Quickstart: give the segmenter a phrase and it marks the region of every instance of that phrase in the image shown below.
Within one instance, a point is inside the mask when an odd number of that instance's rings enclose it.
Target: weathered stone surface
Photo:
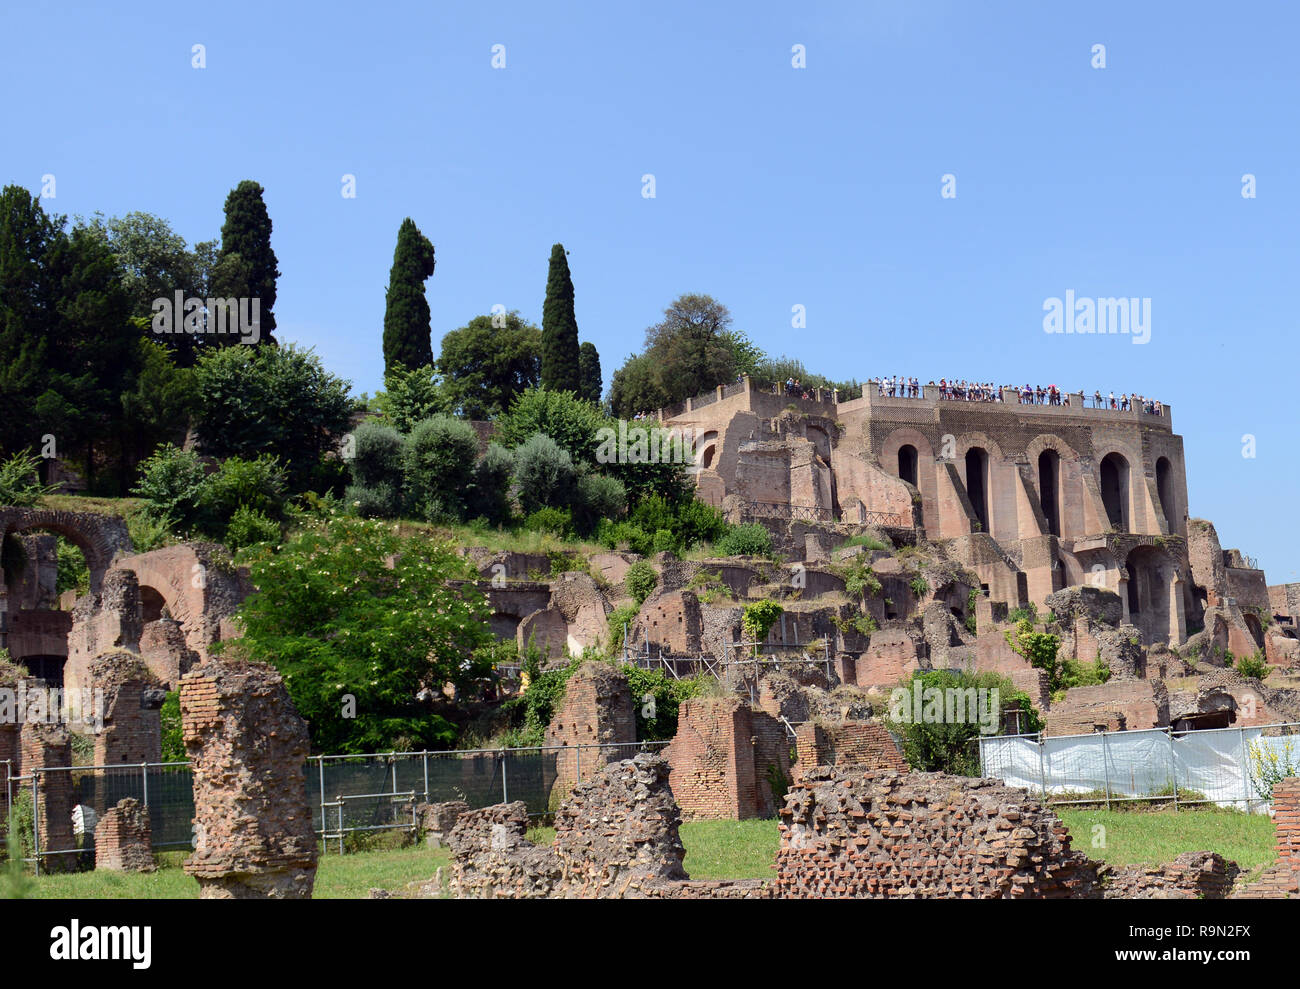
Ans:
[[[461,801],[450,801],[430,804],[426,803],[418,804],[415,809],[416,817],[420,831],[424,834],[426,843],[430,848],[440,848],[447,844],[450,834],[459,818],[470,810],[468,803]]]
[[[1065,588],[1048,596],[1045,603],[1062,624],[1073,623],[1075,619],[1082,617],[1093,622],[1118,627],[1123,619],[1123,606],[1119,595],[1111,590],[1084,584]]]
[[[307,727],[294,709],[279,673],[268,666],[211,660],[181,678],[180,697],[183,735],[193,774],[197,847],[183,868],[199,881],[201,898],[306,898],[311,896],[316,870],[317,846],[305,788],[304,761],[309,752]]]
[[[95,869],[100,870],[136,872],[152,872],[155,867],[152,851],[152,835],[149,811],[133,798],[124,798],[106,812],[95,827]]]

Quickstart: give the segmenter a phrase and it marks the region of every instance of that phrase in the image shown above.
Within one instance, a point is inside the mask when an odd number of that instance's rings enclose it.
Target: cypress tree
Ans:
[[[214,294],[219,297],[258,299],[260,310],[259,343],[273,343],[272,334],[276,326],[273,309],[276,300],[277,258],[271,246],[272,224],[263,198],[264,188],[252,180],[243,180],[228,196],[225,202],[225,219],[221,234],[221,247],[212,277]],[[207,337],[204,342],[219,345],[229,344],[240,340],[237,335]]]
[[[402,223],[399,230],[386,298],[383,339],[385,374],[393,373],[399,365],[411,370],[433,364],[430,309],[425,294],[424,283],[435,272],[435,246],[421,233],[409,216]]]
[[[574,290],[563,244],[556,243],[551,250],[542,329],[543,334],[541,380],[542,388],[550,390],[567,390],[580,394],[582,383],[581,378],[578,331],[574,309]]]
[[[598,351],[592,342],[583,342],[579,350],[579,363],[581,388],[579,396],[593,403],[599,404],[602,390],[602,375]]]

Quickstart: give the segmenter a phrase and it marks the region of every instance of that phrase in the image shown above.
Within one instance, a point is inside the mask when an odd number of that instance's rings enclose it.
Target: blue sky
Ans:
[[[1224,543],[1259,557],[1272,582],[1300,580],[1300,535],[1287,519],[1296,483],[1293,426],[1298,208],[1297,13],[1294,5],[1075,3],[654,3],[340,4],[28,4],[6,11],[0,78],[13,117],[0,140],[1,179],[39,191],[43,174],[57,177],[53,213],[156,212],[192,241],[218,236],[225,194],[245,177],[264,184],[280,266],[277,337],[310,345],[360,392],[380,387],[383,300],[398,224],[410,215],[436,245],[438,265],[428,287],[435,339],[500,303],[540,323],[549,247],[559,240],[570,252],[580,333],[598,346],[607,380],[672,298],[688,290],[714,294],[761,347],[838,378],[900,373],[1144,392],[1173,404],[1175,429],[1184,436],[1192,514],[1213,519]],[[1042,304],[1069,289],[1084,297],[1151,297],[1152,339],[1045,335]],[[794,304],[807,307],[807,330],[790,329]],[[206,69],[191,68],[192,45],[206,45]],[[942,175],[956,176],[956,199],[940,197]],[[356,175],[357,198],[341,197],[343,174]],[[1241,197],[1243,174],[1256,175],[1257,198]],[[791,68],[793,45],[806,45],[806,69]],[[1106,45],[1106,68],[1092,68],[1094,44]],[[642,198],[643,174],[655,175],[656,198]],[[1256,457],[1242,457],[1243,434],[1256,437]],[[506,68],[491,67],[495,44],[505,45]]]

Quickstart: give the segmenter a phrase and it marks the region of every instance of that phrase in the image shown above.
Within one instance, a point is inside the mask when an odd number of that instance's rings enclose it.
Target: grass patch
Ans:
[[[429,849],[422,845],[414,848],[343,855],[331,854],[320,857],[314,893],[316,899],[363,899],[371,888],[399,889],[407,883],[431,879],[439,867],[449,867],[451,860],[448,849]],[[156,873],[134,874],[97,871],[64,875],[43,875],[31,878],[30,895],[36,898],[63,899],[197,899],[199,889],[197,881],[185,874],[180,866],[188,852],[164,852],[157,855],[160,866]]]
[[[1162,810],[1153,812],[1057,808],[1053,809],[1068,827],[1073,838],[1073,846],[1093,858],[1115,865],[1145,864],[1156,865],[1169,862],[1186,851],[1213,851],[1232,861],[1248,872],[1270,865],[1275,859],[1275,836],[1273,819],[1265,814],[1250,814],[1228,809]],[[1100,840],[1103,832],[1093,830],[1098,824],[1104,827],[1104,847],[1094,847],[1094,839]]]

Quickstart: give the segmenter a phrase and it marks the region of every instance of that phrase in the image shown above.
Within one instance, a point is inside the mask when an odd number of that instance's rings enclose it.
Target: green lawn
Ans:
[[[1275,832],[1272,818],[1265,814],[1248,814],[1226,809],[1164,810],[1152,812],[1135,812],[1058,808],[1057,813],[1068,827],[1073,838],[1072,846],[1090,856],[1116,865],[1164,863],[1187,851],[1212,851],[1236,862],[1246,873],[1271,864],[1275,858]]]
[[[1063,809],[1058,813],[1071,831],[1074,847],[1092,857],[1118,865],[1169,862],[1182,852],[1210,850],[1234,861],[1247,873],[1255,873],[1274,861],[1274,831],[1271,817],[1213,809],[1147,812]],[[686,871],[695,879],[771,878],[780,838],[775,820],[685,822],[681,826]],[[316,898],[363,898],[372,887],[400,892],[408,883],[430,880],[441,866],[448,874],[451,857],[446,849],[432,850],[422,847],[321,856],[315,888]],[[162,867],[150,875],[95,872],[27,878],[26,895],[47,898],[124,898],[147,899],[194,898],[199,888],[179,867],[185,853],[173,852],[160,856]],[[552,828],[534,828],[527,837],[538,844],[549,844],[555,836]],[[4,876],[0,873],[0,899],[6,892]]]

